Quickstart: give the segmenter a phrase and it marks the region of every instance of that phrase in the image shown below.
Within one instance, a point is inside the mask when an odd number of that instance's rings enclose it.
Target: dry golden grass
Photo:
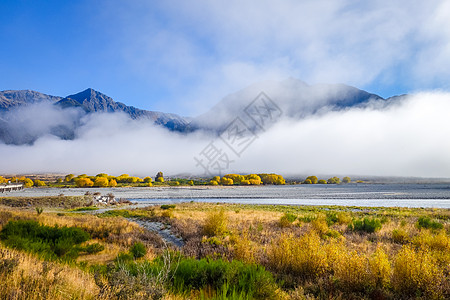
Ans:
[[[85,272],[77,268],[52,262],[44,262],[33,256],[22,252],[6,248],[0,244],[0,260],[2,269],[0,273],[0,299],[94,299],[99,291],[91,274]]]

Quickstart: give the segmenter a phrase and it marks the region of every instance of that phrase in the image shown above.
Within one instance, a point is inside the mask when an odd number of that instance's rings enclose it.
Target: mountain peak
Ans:
[[[0,109],[7,110],[11,108],[16,107],[27,105],[35,103],[46,102],[54,103],[63,98],[59,97],[53,96],[30,90],[6,90],[4,91],[0,91]]]

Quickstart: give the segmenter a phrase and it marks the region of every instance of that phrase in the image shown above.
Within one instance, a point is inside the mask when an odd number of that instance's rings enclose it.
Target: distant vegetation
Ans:
[[[320,179],[320,180],[315,176],[309,176],[301,183],[306,184],[341,184],[341,182],[340,178],[336,177],[332,177],[327,180],[323,179]],[[347,177],[343,177],[342,182],[343,183],[351,183],[351,178],[346,176]]]
[[[36,178],[32,179],[23,176],[7,178],[0,176],[0,184],[11,182],[18,182],[23,183],[25,187],[57,187],[61,188],[78,187],[142,187],[163,186],[185,186],[206,185],[219,186],[217,185],[228,186],[234,186],[239,185],[243,186],[254,185],[274,185],[297,184],[345,184],[353,182],[348,176],[341,179],[337,177],[333,177],[326,179],[320,179],[316,176],[309,176],[302,181],[292,181],[286,182],[282,175],[276,174],[266,174],[268,173],[240,175],[242,174],[227,174],[221,177],[217,176],[210,178],[172,178],[164,177],[163,172],[159,171],[153,178],[149,176],[142,178],[125,174],[114,176],[103,173],[92,175],[83,174],[79,175],[69,174],[63,177],[59,177],[51,180],[47,178]],[[363,183],[360,179],[355,183]]]
[[[62,188],[77,187],[85,188],[90,187],[150,187],[154,185],[159,186],[177,186],[181,185],[185,186],[204,185],[222,185],[226,186],[237,185],[263,185],[267,184],[282,185],[286,184],[285,180],[281,175],[273,174],[250,174],[246,175],[234,174],[227,174],[222,177],[216,176],[210,179],[206,178],[198,178],[194,179],[184,178],[164,178],[163,172],[158,172],[154,178],[147,176],[142,178],[125,174],[117,176],[112,176],[105,173],[100,173],[94,176],[85,174],[78,175],[70,174],[63,177],[52,180],[37,179],[33,180],[26,177],[19,177],[5,178],[0,175],[0,183],[15,182],[19,182],[23,183],[25,187],[58,187]]]

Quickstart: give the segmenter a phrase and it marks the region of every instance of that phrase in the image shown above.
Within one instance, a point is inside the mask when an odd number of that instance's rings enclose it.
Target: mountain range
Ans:
[[[147,121],[170,130],[188,134],[193,131],[204,130],[218,134],[229,125],[232,120],[238,117],[245,123],[250,123],[252,117],[247,110],[258,101],[260,96],[264,95],[265,102],[270,102],[276,109],[278,113],[290,119],[299,120],[314,115],[334,111],[344,110],[355,107],[365,107],[369,105],[380,108],[392,103],[395,97],[384,99],[377,95],[350,86],[339,84],[327,84],[309,85],[298,79],[291,78],[281,81],[267,81],[256,83],[224,98],[207,112],[194,118],[183,117],[175,114],[144,110],[118,102],[107,96],[90,88],[78,93],[64,97],[48,95],[29,90],[12,90],[0,91],[0,142],[17,145],[26,144],[31,144],[43,135],[48,134],[64,139],[76,139],[76,130],[82,123],[82,117],[96,113],[111,113],[120,112],[126,114],[130,119]],[[33,114],[41,114],[47,110],[34,109],[34,107],[51,107],[51,121],[45,126],[32,123],[36,119]],[[60,117],[70,112],[71,118]]]

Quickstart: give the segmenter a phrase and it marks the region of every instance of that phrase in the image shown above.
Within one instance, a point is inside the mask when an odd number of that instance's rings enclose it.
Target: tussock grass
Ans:
[[[43,261],[30,254],[26,254],[20,251],[7,248],[0,244],[0,299],[7,299],[96,299],[99,291],[92,274],[75,267],[54,262]]]

